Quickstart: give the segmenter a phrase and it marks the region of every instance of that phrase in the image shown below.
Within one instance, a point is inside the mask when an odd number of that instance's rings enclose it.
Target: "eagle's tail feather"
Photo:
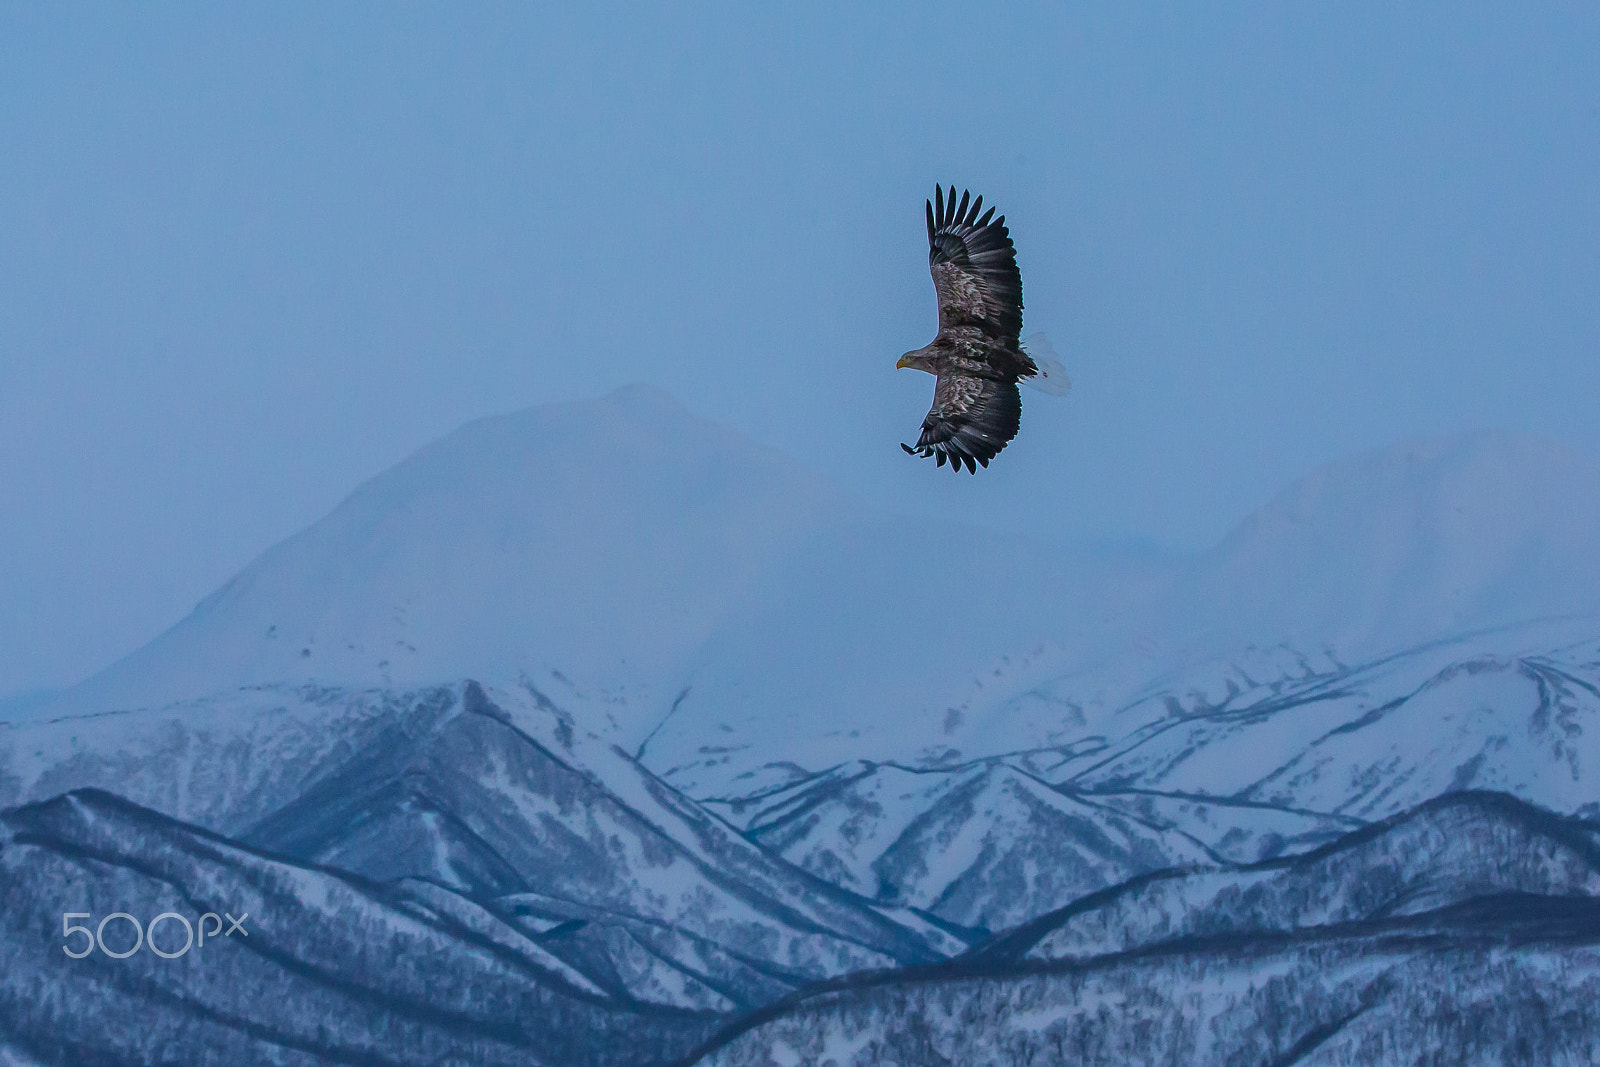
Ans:
[[[1041,332],[1030,335],[1020,343],[1023,349],[1039,369],[1035,375],[1020,379],[1023,383],[1049,395],[1066,395],[1070,390],[1071,384],[1059,355],[1054,350],[1045,334]]]

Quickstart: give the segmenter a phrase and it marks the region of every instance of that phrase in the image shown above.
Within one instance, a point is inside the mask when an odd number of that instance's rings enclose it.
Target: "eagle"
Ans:
[[[973,473],[990,462],[1018,433],[1021,411],[1018,381],[1049,377],[1052,393],[1065,387],[1058,363],[1047,359],[1043,372],[1020,338],[1023,306],[1020,274],[1005,217],[994,218],[995,208],[983,212],[983,198],[964,190],[958,204],[953,184],[948,195],[937,185],[934,200],[925,202],[930,267],[938,302],[938,332],[932,343],[901,356],[896,367],[923,370],[936,376],[932,406],[923,421],[916,446],[901,444],[905,452]],[[1027,342],[1039,352],[1046,351],[1041,334]]]

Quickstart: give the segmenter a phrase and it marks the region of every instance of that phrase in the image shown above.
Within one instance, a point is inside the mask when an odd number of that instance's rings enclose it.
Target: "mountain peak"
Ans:
[[[1404,442],[1328,465],[1291,485],[1235,527],[1217,547],[1203,555],[1186,584],[1188,602],[1206,617],[1229,619],[1214,634],[1235,645],[1289,641],[1362,654],[1536,618],[1591,612],[1600,600],[1600,561],[1585,547],[1600,542],[1600,466],[1564,446],[1530,435],[1504,431],[1479,431]]]
[[[1348,522],[1348,512],[1358,508],[1371,516],[1384,506],[1433,507],[1432,514],[1419,516],[1443,525],[1479,521],[1483,514],[1504,514],[1506,504],[1519,500],[1549,500],[1550,490],[1567,491],[1600,482],[1600,466],[1561,444],[1532,435],[1502,430],[1477,430],[1457,434],[1411,439],[1328,464],[1291,484],[1235,527],[1224,544],[1274,527],[1333,521]]]
[[[310,681],[322,684],[408,686],[473,677],[510,683],[529,677],[626,702],[657,680],[679,675],[685,662],[774,561],[816,526],[856,507],[833,485],[735,431],[696,416],[659,387],[635,383],[596,400],[542,406],[472,421],[361,485],[325,518],[262,554],[170,631],[63,697],[67,711],[170,701],[244,685]]]

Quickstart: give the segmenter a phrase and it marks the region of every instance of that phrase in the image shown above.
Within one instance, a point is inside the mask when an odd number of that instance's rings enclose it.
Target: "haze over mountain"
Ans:
[[[683,719],[780,721],[818,714],[860,726],[864,709],[938,716],[991,661],[1075,626],[1065,566],[1041,545],[956,524],[906,523],[850,497],[785,457],[693,415],[653,386],[633,386],[592,402],[544,407],[474,422],[362,486],[326,518],[267,552],[160,638],[44,707],[38,714],[160,704],[255,684],[307,681],[348,686],[417,686],[469,678],[512,685],[528,678],[592,709],[593,725],[635,749],[678,702]]]
[[[983,531],[979,514],[966,523],[900,519],[849,496],[788,458],[695,415],[652,386],[632,386],[593,402],[547,406],[473,422],[363,485],[322,521],[268,551],[160,638],[72,690],[28,708],[26,718],[163,703],[264,683],[410,687],[476,679],[488,684],[532,683],[584,708],[587,723],[702,792],[777,760],[817,769],[849,759],[949,760],[1063,741],[1060,702],[1034,699],[1054,680],[1068,677],[1081,714],[1131,701],[1154,674],[1216,675],[1252,648],[1353,662],[1445,636],[1600,608],[1600,468],[1559,445],[1494,431],[1405,443],[1314,472],[1244,519],[1220,545],[1194,558],[1160,563]]]

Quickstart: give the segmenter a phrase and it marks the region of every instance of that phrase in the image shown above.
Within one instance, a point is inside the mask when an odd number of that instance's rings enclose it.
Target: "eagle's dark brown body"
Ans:
[[[931,344],[903,356],[897,366],[924,370],[937,376],[934,398],[915,446],[901,445],[908,452],[974,472],[1000,452],[1019,430],[1021,406],[1017,382],[1039,372],[1020,344],[1022,301],[1020,274],[1004,216],[992,220],[994,208],[979,217],[983,198],[969,202],[971,194],[964,192],[958,206],[952,185],[947,202],[941,188],[927,207],[930,266],[938,298],[939,330]]]

